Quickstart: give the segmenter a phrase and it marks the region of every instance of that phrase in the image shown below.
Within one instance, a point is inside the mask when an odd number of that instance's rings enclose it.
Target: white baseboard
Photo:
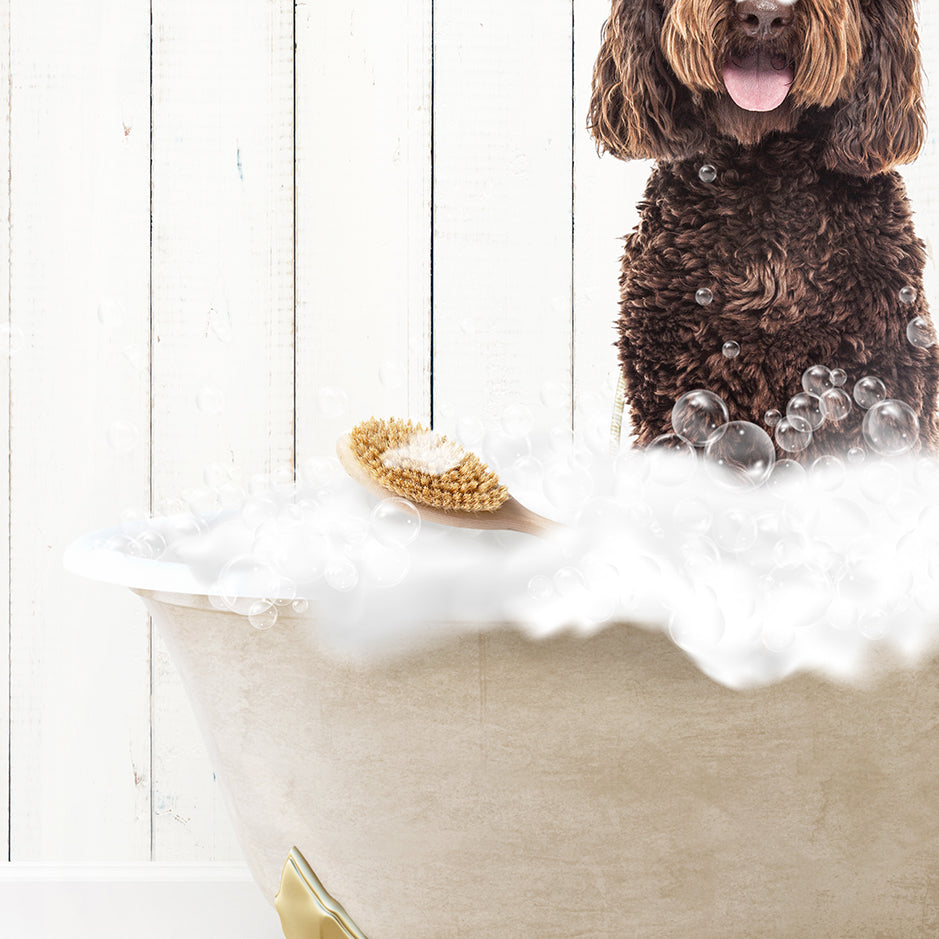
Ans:
[[[215,939],[283,939],[277,915],[270,902],[263,896],[243,865],[132,864],[114,865],[11,863],[0,865],[0,936],[4,939]]]

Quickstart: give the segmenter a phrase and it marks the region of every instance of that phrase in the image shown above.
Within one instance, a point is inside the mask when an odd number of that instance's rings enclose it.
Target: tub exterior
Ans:
[[[257,631],[242,617],[213,610],[204,599],[139,591],[162,631],[191,697],[218,773],[226,789],[243,849],[261,888],[272,900],[290,847],[297,844],[324,885],[369,939],[709,937],[928,937],[939,933],[939,668],[889,672],[864,689],[840,687],[807,676],[749,694],[727,690],[702,675],[665,637],[622,625],[588,639],[564,635],[536,643],[507,628],[459,635],[426,651],[377,664],[340,660],[318,639],[316,617],[284,618],[270,631]]]

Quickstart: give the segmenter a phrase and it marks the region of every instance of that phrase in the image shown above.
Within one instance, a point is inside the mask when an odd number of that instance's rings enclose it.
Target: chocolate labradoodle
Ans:
[[[933,452],[939,443],[936,408],[939,351],[908,342],[907,325],[915,317],[928,317],[922,287],[925,248],[915,234],[904,186],[894,167],[915,159],[925,134],[919,53],[913,0],[614,0],[594,72],[589,125],[600,147],[623,159],[657,159],[640,210],[640,224],[627,239],[622,274],[618,347],[638,444],[642,445],[669,431],[674,400],[693,388],[707,388],[725,399],[732,419],[762,423],[767,410],[785,411],[807,368],[818,364],[847,372],[846,392],[863,376],[875,375],[885,382],[888,397],[908,403],[919,418],[921,445]],[[802,459],[860,444],[863,410],[856,406],[845,420],[825,422]],[[721,351],[727,342],[740,344],[733,359]]]

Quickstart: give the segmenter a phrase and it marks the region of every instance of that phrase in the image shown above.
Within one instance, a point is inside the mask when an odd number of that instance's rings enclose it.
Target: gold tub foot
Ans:
[[[298,849],[293,846],[283,867],[280,886],[275,898],[275,906],[280,917],[285,939],[367,939],[364,935],[351,921],[347,913],[326,891]]]

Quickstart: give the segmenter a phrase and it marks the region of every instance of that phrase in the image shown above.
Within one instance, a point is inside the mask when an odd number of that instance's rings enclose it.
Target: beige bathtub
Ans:
[[[368,939],[715,937],[939,937],[939,668],[889,672],[865,689],[848,688],[807,677],[749,693],[729,691],[703,676],[665,636],[620,625],[588,639],[568,635],[535,642],[508,628],[460,635],[417,655],[369,665],[337,659],[320,643],[314,611],[259,632],[240,616],[216,611],[201,597],[139,591],[158,624],[187,686],[220,778],[226,787],[243,849],[263,892],[273,899],[289,849],[296,844],[324,885]]]

